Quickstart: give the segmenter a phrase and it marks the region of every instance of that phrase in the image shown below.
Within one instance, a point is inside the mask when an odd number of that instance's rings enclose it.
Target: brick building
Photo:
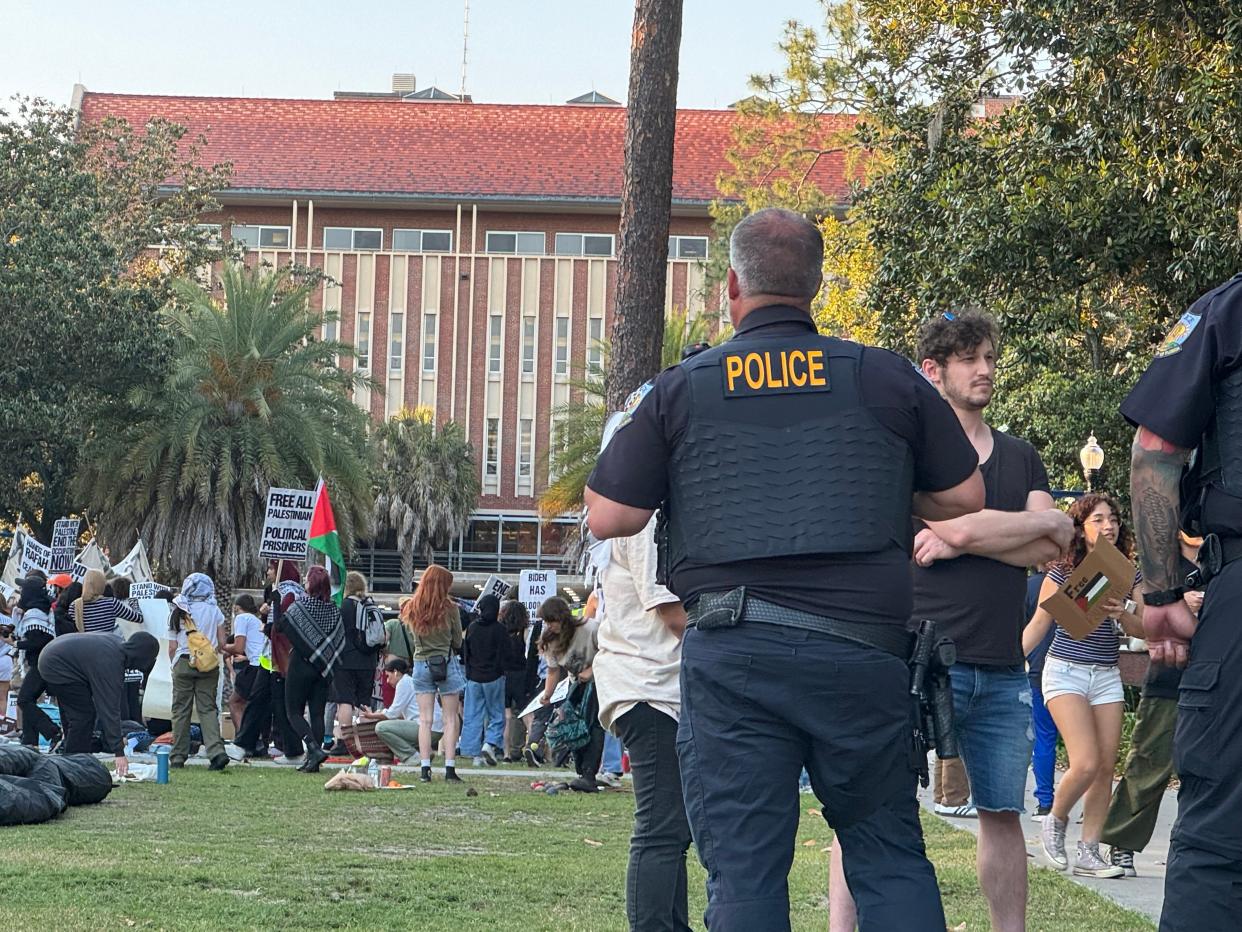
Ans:
[[[332,100],[173,97],[99,93],[76,87],[73,102],[85,122],[116,115],[139,127],[155,116],[175,121],[206,137],[205,160],[233,163],[231,188],[218,194],[224,210],[203,220],[220,226],[223,238],[244,239],[249,254],[278,265],[295,260],[323,270],[334,280],[313,297],[315,307],[339,312],[339,323],[325,325],[326,335],[356,344],[359,360],[386,388],[356,398],[377,419],[417,405],[465,425],[478,457],[483,493],[466,535],[440,544],[439,559],[458,572],[481,573],[558,564],[564,534],[575,519],[540,524],[535,498],[548,480],[542,464],[554,430],[552,411],[570,398],[571,380],[600,358],[599,342],[611,329],[623,160],[625,108],[594,92],[563,105],[496,105],[463,101],[432,88],[414,93],[412,78],[390,93],[340,93]],[[708,206],[715,197],[736,115],[733,111],[685,110],[678,113],[666,308],[719,316],[721,304],[705,285],[704,261],[711,250]],[[396,576],[396,556],[381,547],[361,560],[377,582]],[[843,167],[829,159],[820,167],[821,185],[844,196]]]

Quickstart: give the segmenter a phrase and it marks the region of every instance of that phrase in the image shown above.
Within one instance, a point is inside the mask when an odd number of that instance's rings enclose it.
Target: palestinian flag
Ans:
[[[326,559],[332,584],[332,599],[339,607],[343,601],[343,587],[346,570],[327,486],[321,476],[316,487],[315,504],[310,527],[308,542],[309,547],[323,554]]]

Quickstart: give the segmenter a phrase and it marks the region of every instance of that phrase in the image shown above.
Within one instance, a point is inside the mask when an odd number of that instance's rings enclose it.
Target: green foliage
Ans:
[[[366,444],[366,414],[351,400],[352,390],[369,384],[363,376],[340,369],[336,359],[353,355],[350,345],[316,340],[322,316],[308,308],[309,285],[292,285],[287,271],[272,272],[231,265],[223,273],[224,304],[218,304],[197,284],[183,280],[175,284],[177,303],[166,310],[173,360],[163,381],[132,391],[124,404],[118,402],[86,434],[78,490],[98,518],[97,531],[106,544],[127,545],[137,529],[146,542],[153,558],[172,579],[194,570],[206,572],[227,585],[255,578],[266,494],[270,487],[312,488],[320,475],[328,482],[342,542],[345,548],[368,529],[372,503]]]
[[[0,518],[13,523],[19,512],[45,542],[55,518],[80,510],[71,490],[82,435],[126,392],[161,378],[171,349],[158,312],[169,297],[170,271],[140,256],[149,243],[166,242],[174,246],[177,267],[195,268],[222,253],[197,225],[200,214],[217,207],[210,192],[226,186],[227,166],[200,167],[200,144],[184,139],[184,129],[158,120],[137,131],[117,121],[76,128],[74,112],[42,102],[17,99],[11,112],[0,111],[0,327],[5,333],[7,363],[0,371]],[[184,188],[165,199],[160,185],[169,177],[181,178]]]
[[[403,409],[399,414],[374,428],[376,464],[375,479],[374,529],[376,534],[394,533],[401,554],[403,589],[412,591],[413,557],[417,551],[426,564],[432,561],[433,542],[463,534],[480,493],[480,478],[472,447],[459,424],[450,421],[437,429],[431,411]]]
[[[587,481],[597,459],[608,415],[604,400],[604,374],[610,354],[609,342],[601,340],[600,347],[603,365],[587,367],[571,384],[572,400],[553,409],[552,449],[544,464],[554,478],[540,497],[540,513],[549,518],[581,509]],[[704,316],[691,317],[686,310],[674,310],[664,322],[661,368],[678,364],[684,346],[708,340],[710,335],[710,320]]]

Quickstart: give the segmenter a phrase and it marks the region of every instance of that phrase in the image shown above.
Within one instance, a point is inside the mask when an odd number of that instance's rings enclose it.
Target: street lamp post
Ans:
[[[1087,493],[1093,492],[1093,482],[1104,463],[1104,451],[1093,434],[1091,434],[1086,444],[1080,450],[1079,457],[1085,480]]]

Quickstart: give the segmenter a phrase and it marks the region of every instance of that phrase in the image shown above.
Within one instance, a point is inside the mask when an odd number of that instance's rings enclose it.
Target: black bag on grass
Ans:
[[[50,785],[63,787],[67,804],[71,806],[94,804],[101,802],[107,797],[113,788],[111,773],[106,766],[89,754],[74,754],[64,756],[52,755],[41,758],[31,772],[30,776],[43,780]]]
[[[0,776],[0,826],[40,823],[54,818],[61,814],[66,807],[65,791],[61,788],[37,779],[17,776]]]
[[[25,777],[29,775],[30,771],[41,759],[41,755],[32,749],[11,744],[9,745],[0,745],[0,775]]]

